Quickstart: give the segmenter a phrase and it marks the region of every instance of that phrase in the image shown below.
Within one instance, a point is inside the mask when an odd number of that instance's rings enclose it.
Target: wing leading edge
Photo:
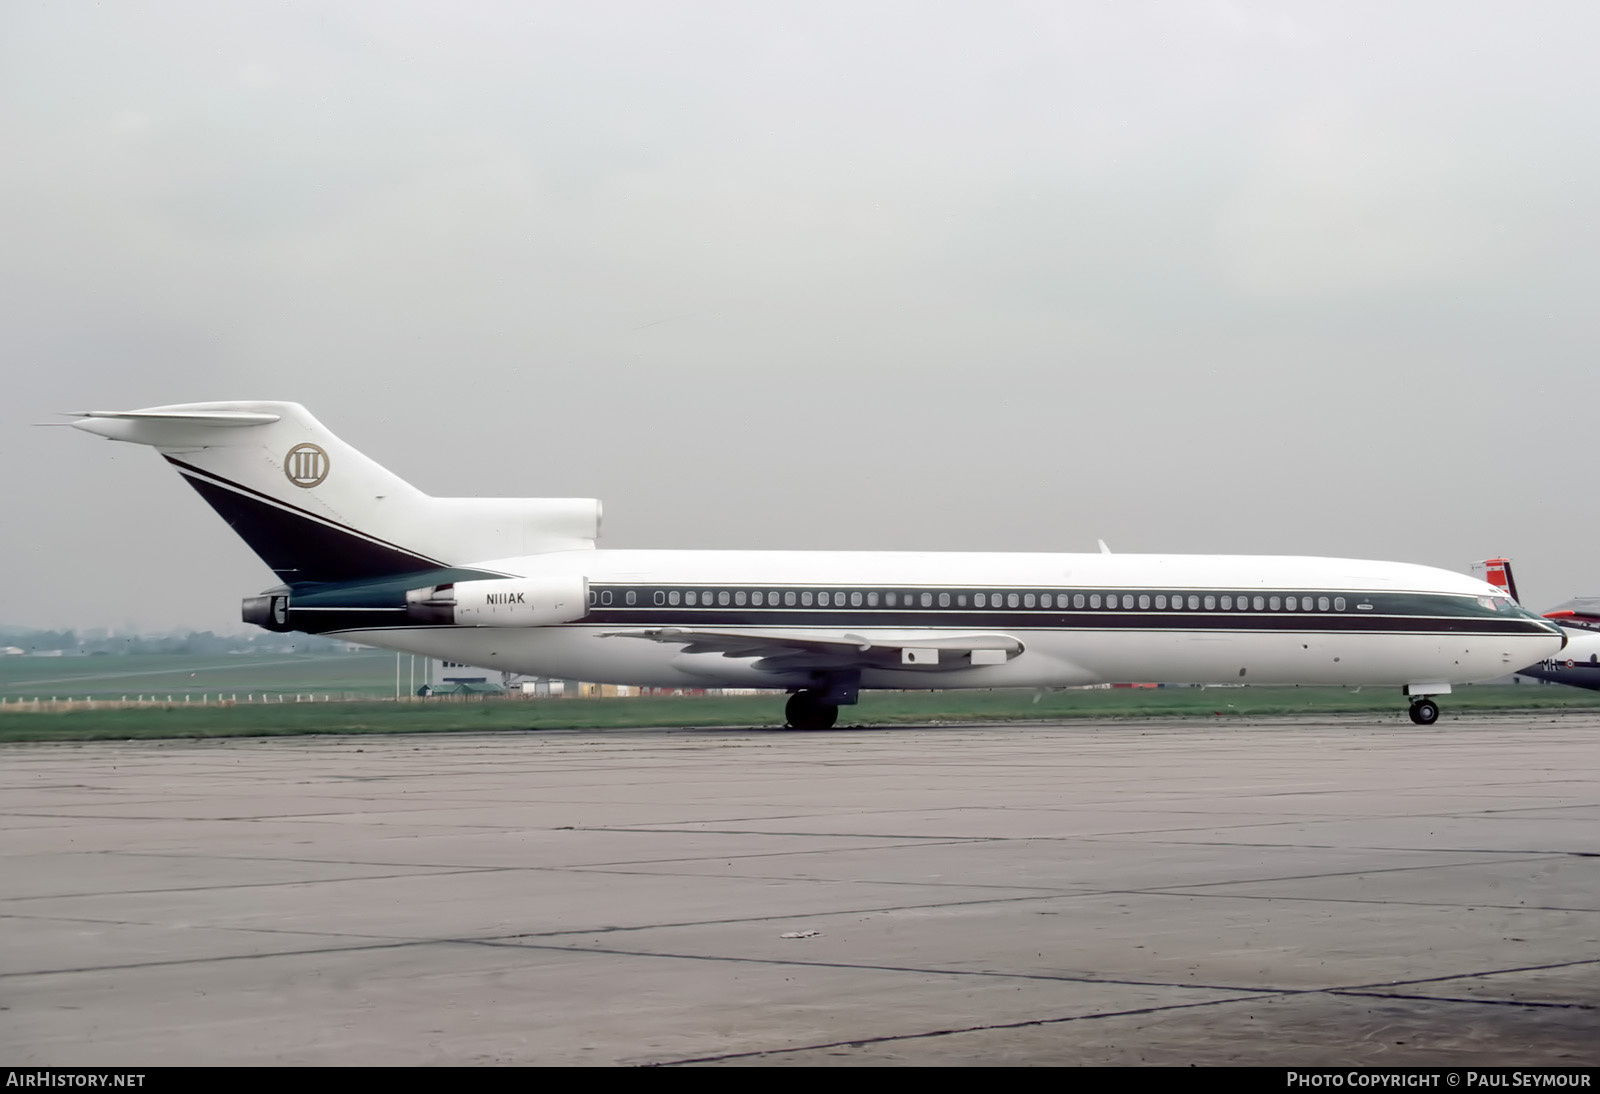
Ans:
[[[1023,643],[1010,635],[996,634],[875,633],[871,636],[844,632],[669,628],[608,631],[600,637],[627,637],[683,646],[684,654],[718,654],[728,658],[756,658],[752,666],[759,671],[778,673],[798,671],[839,671],[873,669],[904,669],[929,672],[946,672],[1005,663],[1025,651]]]

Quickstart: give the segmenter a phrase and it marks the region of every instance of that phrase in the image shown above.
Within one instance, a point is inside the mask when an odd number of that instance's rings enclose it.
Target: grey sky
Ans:
[[[1600,10],[1590,4],[1364,3],[95,3],[17,1],[0,6],[0,341],[7,394],[0,412],[4,491],[2,623],[236,627],[238,599],[272,583],[269,572],[151,452],[29,425],[57,411],[230,398],[295,399],[379,461],[434,494],[599,496],[606,502],[605,546],[1084,550],[1298,553],[1397,559],[1461,569],[1493,552],[1514,556],[1526,601],[1541,607],[1600,586],[1583,441],[1594,400],[1600,173]]]

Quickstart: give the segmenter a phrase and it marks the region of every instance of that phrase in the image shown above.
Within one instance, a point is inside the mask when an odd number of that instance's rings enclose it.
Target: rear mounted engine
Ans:
[[[406,594],[407,617],[419,622],[452,625],[509,627],[550,625],[574,621],[587,613],[587,581],[580,577],[515,578],[459,582],[410,590]]]
[[[244,599],[241,605],[241,617],[243,622],[256,625],[270,631],[285,632],[292,629],[288,620],[289,597],[285,595],[276,595],[269,594]]]

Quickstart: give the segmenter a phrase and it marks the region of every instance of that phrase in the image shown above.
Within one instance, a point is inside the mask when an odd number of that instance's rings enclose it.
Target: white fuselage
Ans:
[[[582,577],[588,585],[588,615],[549,626],[358,626],[333,632],[353,641],[520,673],[659,687],[806,687],[818,678],[816,666],[792,669],[751,652],[692,652],[693,645],[638,638],[668,630],[860,639],[863,650],[877,640],[978,634],[1009,636],[1024,650],[999,664],[967,664],[934,672],[916,665],[859,668],[861,688],[1054,687],[1110,682],[1418,685],[1432,687],[1486,680],[1553,656],[1563,645],[1559,631],[1509,602],[1498,589],[1470,577],[1417,565],[1340,559],[1254,556],[588,550],[497,560],[480,568],[513,576]]]

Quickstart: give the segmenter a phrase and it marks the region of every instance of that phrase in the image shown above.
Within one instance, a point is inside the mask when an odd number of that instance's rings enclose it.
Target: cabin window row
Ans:
[[[1141,610],[1339,612],[1346,610],[1346,598],[1308,595],[1075,593],[997,592],[960,593],[863,590],[656,590],[649,594],[656,607],[752,607],[950,609]],[[590,606],[639,606],[642,595],[637,591],[590,590]]]

